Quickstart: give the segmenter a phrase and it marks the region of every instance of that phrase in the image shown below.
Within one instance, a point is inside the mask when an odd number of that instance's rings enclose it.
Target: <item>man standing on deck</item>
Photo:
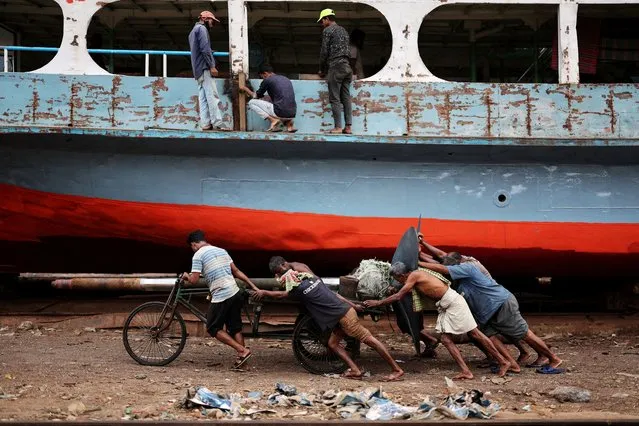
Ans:
[[[349,36],[346,30],[335,22],[335,12],[331,9],[323,9],[320,14],[318,21],[324,29],[322,35],[322,44],[320,54],[320,70],[318,74],[323,78],[326,74],[334,124],[334,128],[328,133],[335,134],[343,133],[352,134],[352,108],[350,94],[350,86],[353,74],[350,64],[350,53]],[[345,127],[342,126],[342,111],[344,115]]]
[[[200,124],[202,130],[228,130],[223,127],[222,115],[219,104],[220,100],[214,79],[218,74],[210,43],[208,28],[212,28],[215,22],[220,22],[211,11],[204,11],[199,14],[199,19],[188,36],[191,54],[191,61],[193,73],[198,85],[198,96],[199,102]]]
[[[252,356],[252,352],[245,346],[242,331],[241,309],[244,301],[243,296],[235,280],[237,278],[249,284],[253,290],[258,290],[255,284],[241,271],[237,268],[226,250],[213,246],[207,242],[203,231],[197,230],[189,234],[187,241],[194,253],[191,273],[184,272],[181,279],[195,285],[202,276],[209,286],[211,302],[207,314],[207,330],[211,336],[237,351],[237,358],[233,368],[240,368]]]
[[[269,267],[280,283],[285,287],[285,291],[274,291],[258,290],[254,296],[256,300],[260,300],[263,296],[281,299],[290,297],[300,300],[316,323],[322,331],[333,329],[328,341],[328,347],[334,352],[348,365],[349,369],[342,376],[346,378],[357,379],[362,379],[363,373],[340,343],[346,336],[355,338],[376,350],[381,357],[392,367],[392,373],[384,378],[385,382],[401,380],[404,372],[390,354],[385,346],[360,324],[356,310],[360,310],[361,306],[356,305],[329,289],[320,278],[314,275],[308,266],[302,263],[287,262],[281,257],[277,256],[270,259]]]
[[[279,132],[281,124],[286,123],[288,133],[293,133],[297,131],[294,127],[294,118],[296,114],[296,105],[294,89],[290,80],[284,76],[278,75],[274,73],[273,68],[269,65],[261,64],[258,73],[263,80],[256,92],[254,92],[245,86],[240,86],[239,90],[243,91],[253,98],[248,103],[248,108],[256,113],[265,120],[270,120],[270,126],[266,132]],[[267,92],[272,102],[267,101],[262,99]]]

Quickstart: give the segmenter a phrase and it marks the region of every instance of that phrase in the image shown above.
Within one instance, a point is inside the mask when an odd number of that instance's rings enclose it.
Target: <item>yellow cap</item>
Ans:
[[[328,16],[335,16],[335,12],[331,9],[326,8],[328,9],[323,9],[320,13],[320,14],[319,18],[317,22],[319,22],[324,18]]]

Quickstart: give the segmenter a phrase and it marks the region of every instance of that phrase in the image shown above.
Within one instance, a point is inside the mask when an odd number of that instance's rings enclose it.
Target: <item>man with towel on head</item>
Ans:
[[[447,349],[462,371],[454,379],[472,379],[474,376],[463,359],[459,350],[453,341],[450,335],[461,335],[467,333],[481,345],[486,351],[490,353],[499,364],[498,376],[503,377],[512,365],[499,353],[491,341],[479,330],[465,299],[440,278],[428,271],[417,270],[411,272],[403,262],[396,262],[391,266],[390,275],[404,285],[396,294],[379,301],[370,300],[363,303],[367,307],[377,307],[398,301],[411,292],[416,289],[419,296],[424,296],[436,301],[436,305],[439,313],[436,325],[436,331],[441,333],[441,342]]]
[[[301,263],[287,262],[281,257],[277,256],[270,259],[269,267],[280,283],[285,287],[285,291],[274,291],[258,290],[254,296],[257,301],[265,296],[275,298],[291,298],[299,300],[322,331],[332,329],[328,343],[328,347],[334,352],[348,365],[349,369],[342,376],[346,378],[357,379],[362,379],[363,373],[340,344],[347,335],[359,340],[377,351],[380,355],[392,368],[392,373],[384,378],[385,381],[395,381],[400,380],[404,373],[383,344],[371,334],[371,332],[360,324],[356,311],[362,308],[330,290],[321,279],[313,274],[308,266]]]

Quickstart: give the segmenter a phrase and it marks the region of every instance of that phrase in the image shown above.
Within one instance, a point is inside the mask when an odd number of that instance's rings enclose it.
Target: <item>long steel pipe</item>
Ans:
[[[150,278],[131,276],[109,277],[96,277],[87,276],[83,277],[65,278],[52,280],[52,286],[57,289],[74,290],[98,290],[121,291],[169,291],[175,283],[176,278],[172,277],[158,278]],[[273,278],[250,278],[258,288],[270,290],[280,288],[278,282]],[[339,286],[339,278],[323,278],[324,283],[333,289]],[[199,287],[206,288],[206,283],[201,279],[197,285],[189,287]],[[236,279],[237,285],[247,286],[243,281]]]

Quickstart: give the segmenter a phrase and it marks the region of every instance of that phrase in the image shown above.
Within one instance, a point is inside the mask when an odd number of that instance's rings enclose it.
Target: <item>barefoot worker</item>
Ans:
[[[237,351],[237,358],[233,368],[240,368],[253,354],[244,344],[242,329],[241,310],[244,302],[242,294],[235,280],[237,278],[249,284],[254,290],[259,290],[246,275],[236,267],[226,250],[213,246],[206,241],[204,232],[198,229],[189,234],[187,242],[195,253],[192,260],[191,274],[186,272],[181,276],[183,280],[195,284],[202,276],[207,283],[210,291],[210,303],[207,314],[207,331],[213,337]]]
[[[334,352],[348,365],[349,369],[344,373],[343,377],[355,379],[360,379],[363,373],[340,343],[346,336],[355,338],[377,351],[380,355],[392,368],[392,373],[383,379],[390,381],[399,380],[404,373],[383,344],[378,340],[365,328],[360,324],[356,310],[361,308],[332,291],[324,284],[320,278],[309,272],[300,272],[293,269],[292,265],[280,257],[275,257],[268,263],[271,271],[285,287],[286,291],[274,291],[258,290],[254,297],[258,300],[263,297],[282,298],[289,297],[300,300],[316,323],[322,331],[333,329],[328,342],[328,347]]]
[[[483,332],[488,335],[501,354],[512,364],[511,370],[518,373],[520,369],[498,336],[500,334],[514,342],[522,340],[530,346],[540,355],[549,359],[549,364],[537,370],[541,374],[556,374],[564,371],[557,368],[562,362],[548,347],[541,339],[532,332],[520,312],[517,300],[513,294],[494,280],[489,278],[473,263],[460,263],[459,256],[448,256],[443,259],[443,264],[424,264],[425,268],[444,274],[450,275],[452,279],[456,281],[458,291],[462,293],[475,317],[479,323]]]
[[[281,124],[286,124],[287,132],[293,133],[297,131],[294,126],[294,119],[296,115],[296,103],[294,89],[291,82],[287,77],[280,75],[274,73],[273,68],[269,65],[261,65],[258,72],[260,77],[264,79],[255,93],[244,85],[238,88],[253,98],[248,103],[248,108],[253,111],[265,120],[269,120],[270,124],[267,132],[279,132]],[[263,99],[266,92],[270,96],[271,102]]]
[[[439,313],[436,325],[436,331],[442,333],[441,338],[442,343],[447,349],[462,371],[455,379],[472,379],[473,375],[463,359],[459,350],[453,341],[450,335],[461,335],[467,333],[474,339],[499,362],[500,367],[498,372],[500,377],[505,375],[511,365],[500,354],[488,338],[478,330],[477,325],[468,306],[463,297],[436,276],[425,271],[409,271],[406,265],[401,262],[396,262],[391,267],[390,272],[391,276],[404,285],[396,294],[379,301],[370,300],[363,303],[366,307],[382,306],[397,301],[414,290],[435,301]]]
[[[424,239],[423,234],[418,233],[419,247],[419,266],[424,268],[426,263],[440,263],[444,258],[448,258],[450,262],[455,260],[454,264],[469,263],[475,265],[488,279],[493,279],[490,273],[484,265],[478,260],[472,256],[462,255],[457,252],[446,252],[430,244]],[[509,341],[501,336],[498,337],[502,343],[512,343],[519,351],[519,356],[517,359],[518,364],[528,367],[539,367],[544,365],[549,361],[546,357],[540,354],[537,355],[537,360],[531,364],[528,364],[532,355],[530,351],[523,345],[521,341]],[[490,359],[486,361],[490,364]]]

